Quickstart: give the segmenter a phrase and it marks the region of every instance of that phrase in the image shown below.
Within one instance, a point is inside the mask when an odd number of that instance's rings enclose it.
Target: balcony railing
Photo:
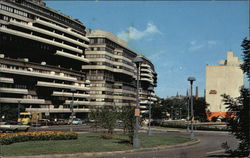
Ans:
[[[71,85],[59,83],[47,82],[42,81],[38,81],[37,84],[37,86],[48,87],[60,88],[65,89],[71,89],[82,90],[84,91],[89,90],[89,87],[82,86],[78,85]]]
[[[46,78],[62,80],[69,81],[77,81],[77,78],[66,76],[59,75],[47,73],[34,71],[29,69],[29,71],[24,69],[9,68],[1,66],[0,67],[0,72],[2,72],[6,73],[22,75],[31,76]]]

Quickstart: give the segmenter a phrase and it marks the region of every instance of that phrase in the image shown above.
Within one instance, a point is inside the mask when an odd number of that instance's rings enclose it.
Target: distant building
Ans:
[[[206,101],[209,105],[208,106],[207,112],[208,116],[208,120],[212,120],[210,119],[215,116],[218,117],[218,116],[225,117],[227,113],[227,110],[225,104],[224,106],[223,98],[221,95],[225,94],[229,95],[234,98],[240,96],[240,89],[242,85],[243,87],[243,72],[240,68],[241,61],[237,57],[233,56],[233,52],[227,52],[227,58],[228,59],[219,61],[219,65],[207,65],[206,68]]]

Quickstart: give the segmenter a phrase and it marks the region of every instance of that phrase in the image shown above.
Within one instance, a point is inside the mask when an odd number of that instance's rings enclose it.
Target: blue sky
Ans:
[[[87,28],[94,29],[99,29],[111,32],[127,41],[130,48],[146,56],[154,63],[156,71],[158,74],[158,86],[156,89],[156,94],[161,97],[173,96],[177,93],[185,95],[189,84],[187,80],[188,76],[194,76],[197,80],[193,85],[199,87],[199,95],[203,96],[205,85],[205,64],[214,65],[220,60],[225,59],[227,51],[232,50],[236,56],[241,57],[241,49],[240,45],[243,39],[248,36],[248,1],[207,1],[203,2],[189,1],[134,1],[77,1],[45,1],[48,7],[58,10],[63,13],[78,19],[84,23]]]

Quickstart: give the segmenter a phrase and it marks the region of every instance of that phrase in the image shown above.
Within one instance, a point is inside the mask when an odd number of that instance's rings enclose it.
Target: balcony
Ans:
[[[78,34],[74,32],[69,29],[64,28],[52,23],[47,22],[40,19],[37,19],[33,22],[41,24],[45,26],[53,28],[57,30],[60,30],[61,31],[69,34],[79,38],[87,42],[91,41],[88,39],[88,38]]]
[[[26,89],[11,88],[0,88],[0,92],[3,93],[8,93],[23,94],[28,94],[28,90]]]
[[[3,26],[1,27],[0,28],[0,32],[11,34],[15,36],[19,36],[20,37],[29,39],[44,43],[51,45],[53,45],[57,47],[66,49],[79,53],[83,54],[83,50],[77,48],[61,43],[51,40],[37,36],[31,34],[25,33],[18,31],[10,29],[6,28],[8,27]]]
[[[77,79],[73,77],[64,76],[62,75],[58,75],[51,73],[47,73],[34,71],[31,69],[28,70],[30,71],[23,69],[8,68],[1,66],[0,68],[0,72],[14,74],[30,76],[46,78],[62,80],[69,81],[77,81]]]
[[[14,82],[13,78],[0,77],[0,83],[14,83]]]
[[[54,91],[52,95],[53,96],[57,96],[68,97],[72,97],[73,93],[66,92],[62,92]],[[74,93],[74,97],[79,98],[89,98],[90,96],[91,95],[87,94]]]
[[[154,76],[150,73],[142,73],[139,75],[144,76],[148,77],[151,78]]]
[[[29,112],[34,112],[49,113],[70,113],[72,112],[70,108],[26,108],[26,111]],[[90,109],[86,108],[74,108],[73,111],[76,112],[90,112]]]
[[[63,89],[73,89],[80,90],[84,91],[89,90],[89,87],[82,86],[78,85],[71,85],[59,83],[48,82],[38,81],[37,84],[37,86],[46,87],[62,88]]]
[[[59,51],[57,50],[55,54],[56,55],[57,55],[69,58],[81,61],[87,63],[89,63],[89,60],[85,58],[83,57],[85,56],[80,56],[82,57],[78,56],[65,52]]]
[[[74,100],[73,103],[73,105],[89,105],[90,102],[88,101],[80,101]],[[65,100],[65,104],[68,105],[70,105],[72,102],[72,100]]]
[[[17,104],[19,100],[21,104],[45,104],[45,100],[43,99],[33,99],[35,98],[28,99],[24,98],[26,99],[22,98],[9,98],[1,97],[0,99],[0,103],[15,103]]]
[[[27,23],[22,22],[18,22],[14,20],[12,20],[8,23],[12,25],[13,25],[27,29],[32,30],[30,31],[35,31],[40,33],[45,34],[52,37],[64,40],[75,44],[79,46],[81,46],[87,48],[88,48],[88,45],[87,45],[76,40],[74,40],[65,36],[58,34],[57,34],[53,32],[38,28],[39,27],[34,27],[31,22],[27,24]]]

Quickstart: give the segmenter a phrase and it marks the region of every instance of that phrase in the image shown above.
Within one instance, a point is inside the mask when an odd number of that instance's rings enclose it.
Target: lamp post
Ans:
[[[70,104],[71,116],[72,121],[73,121],[74,111],[73,111],[74,97],[74,93],[76,90],[75,89],[71,89],[72,95],[72,99]],[[73,132],[72,123],[71,121],[70,130],[72,132]]]
[[[187,132],[190,132],[189,124],[190,114],[190,110],[189,112],[190,108],[190,102],[189,89],[187,92]]]
[[[193,126],[194,113],[193,110],[193,99],[192,90],[193,82],[197,80],[193,77],[189,77],[187,80],[190,82],[191,90],[191,134],[190,138],[193,139],[194,139]]]
[[[137,87],[136,85],[137,89],[137,99],[135,111],[135,126],[133,140],[133,147],[135,148],[139,148],[140,146],[140,142],[138,137],[139,125],[140,110],[139,95],[139,75],[140,65],[143,61],[141,57],[135,57],[133,60],[133,61],[136,65],[137,71]]]
[[[180,121],[182,118],[182,108],[180,108],[179,116],[180,114]]]
[[[17,122],[19,122],[20,121],[20,124],[21,122],[21,120],[19,120],[20,118],[20,104],[21,100],[18,100],[18,109],[17,107],[18,117]]]
[[[148,89],[150,95],[149,104],[149,121],[147,134],[150,135],[151,135],[151,92],[153,91],[153,87],[151,86],[149,86]]]

